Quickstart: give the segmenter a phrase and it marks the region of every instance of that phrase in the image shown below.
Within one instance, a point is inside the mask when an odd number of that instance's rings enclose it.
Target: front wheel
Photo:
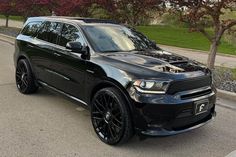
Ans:
[[[123,95],[120,92],[120,91],[115,88],[104,88],[97,92],[93,98],[91,106],[91,118],[94,129],[99,138],[105,143],[110,145],[114,145],[124,143],[128,141],[132,136],[133,134],[133,130],[131,120],[130,113],[128,109],[127,104],[125,100]]]

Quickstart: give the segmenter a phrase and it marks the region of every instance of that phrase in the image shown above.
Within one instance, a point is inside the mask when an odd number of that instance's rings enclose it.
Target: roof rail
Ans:
[[[56,18],[67,19],[74,20],[78,20],[82,21],[86,23],[106,23],[117,24],[119,23],[113,20],[105,19],[87,18],[89,17],[76,17],[62,16],[44,16],[47,18]]]

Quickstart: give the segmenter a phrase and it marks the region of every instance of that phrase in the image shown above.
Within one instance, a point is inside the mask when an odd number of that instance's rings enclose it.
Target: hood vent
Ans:
[[[200,64],[199,64],[184,57],[175,55],[170,53],[165,53],[161,51],[140,51],[135,54],[147,56],[151,57],[156,58],[162,61],[167,62],[167,64],[163,66],[163,71],[166,72],[178,73],[183,72],[201,71],[205,71],[206,69],[205,67]]]

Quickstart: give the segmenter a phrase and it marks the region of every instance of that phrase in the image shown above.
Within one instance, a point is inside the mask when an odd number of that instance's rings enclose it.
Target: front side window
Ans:
[[[57,44],[58,37],[60,36],[60,32],[62,25],[61,23],[55,22],[45,22],[43,26],[39,32],[37,36],[37,38],[51,43],[56,44]]]
[[[30,36],[32,37],[35,36],[40,27],[42,23],[43,22],[37,21],[33,22],[31,22],[27,24],[24,28],[22,32],[23,35]]]
[[[76,27],[72,25],[68,24],[64,24],[63,29],[62,27],[61,37],[59,42],[59,46],[60,45],[65,47],[68,42],[73,41],[77,41],[81,43],[83,45],[85,44],[84,39],[83,41],[82,35]]]

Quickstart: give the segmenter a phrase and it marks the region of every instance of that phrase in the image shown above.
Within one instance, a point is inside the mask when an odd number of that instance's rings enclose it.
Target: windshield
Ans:
[[[123,26],[119,25],[91,25],[87,26],[87,25],[83,27],[83,29],[90,43],[96,52],[111,52],[132,51],[142,51],[148,49],[153,49],[160,50],[156,45],[155,43],[151,41],[146,37],[142,34],[138,32],[133,29]]]

